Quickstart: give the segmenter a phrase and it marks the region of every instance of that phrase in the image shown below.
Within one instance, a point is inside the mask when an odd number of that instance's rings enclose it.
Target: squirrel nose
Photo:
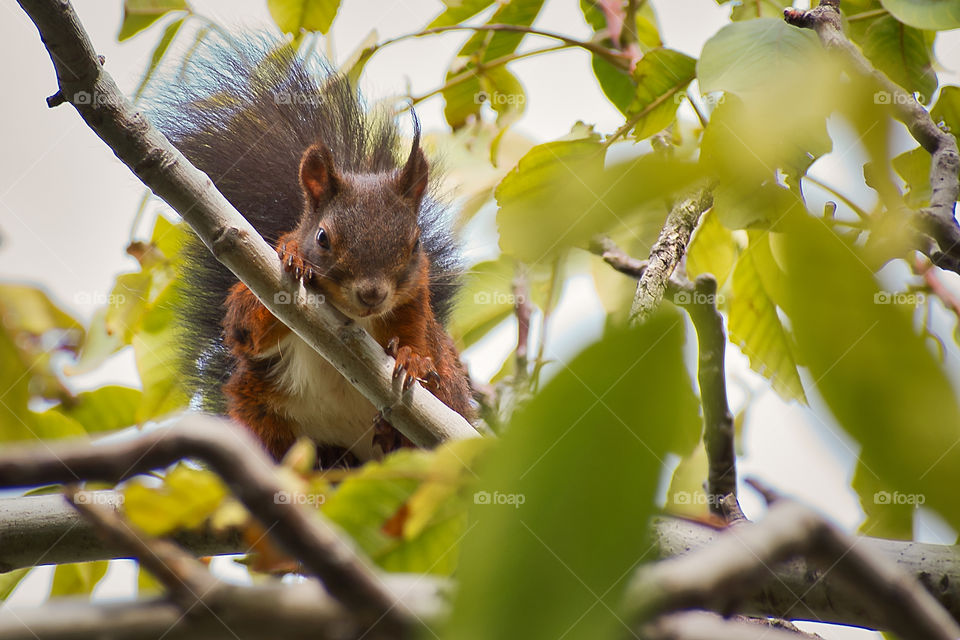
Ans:
[[[362,305],[372,308],[382,303],[386,298],[388,293],[387,287],[380,283],[372,282],[365,282],[357,285],[355,292],[357,298]]]

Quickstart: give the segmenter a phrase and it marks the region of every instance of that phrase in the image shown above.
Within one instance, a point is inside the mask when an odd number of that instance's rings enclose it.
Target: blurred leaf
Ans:
[[[939,83],[932,67],[930,50],[922,32],[899,22],[891,16],[882,18],[875,20],[867,30],[862,44],[863,52],[877,68],[895,82],[910,92],[919,92],[922,104],[928,104]]]
[[[29,421],[31,436],[46,440],[64,438],[77,438],[86,435],[83,425],[73,418],[64,415],[56,409],[50,409],[41,413],[31,413],[25,418]]]
[[[150,26],[167,13],[174,11],[191,11],[186,0],[124,0],[123,9],[123,19],[117,40],[122,42]]]
[[[731,21],[743,21],[761,18],[776,18],[782,20],[783,14],[783,8],[777,4],[768,0],[745,0],[733,3],[731,14]]]
[[[179,18],[169,24],[152,52],[150,61],[144,74],[134,93],[133,101],[136,102],[140,99],[144,91],[156,70],[159,64],[179,30],[183,25],[185,18]]]
[[[931,116],[935,122],[944,122],[948,129],[955,137],[960,136],[960,87],[954,86],[944,86],[941,90],[937,101],[931,110]]]
[[[782,17],[774,18],[762,18],[745,22],[736,22],[723,27],[705,43],[697,67],[697,76],[702,93],[725,91],[734,93],[745,99],[752,98],[754,93],[768,91],[770,87],[780,85],[785,77],[800,76],[815,80],[807,66],[813,61],[824,56],[816,35],[810,30],[805,30],[786,24]]]
[[[894,499],[894,492],[884,489],[878,478],[865,466],[862,461],[858,461],[851,486],[858,494],[861,506],[867,517],[858,530],[864,535],[892,539],[913,540],[913,517],[915,506],[905,503],[898,504]]]
[[[376,50],[373,47],[379,42],[379,35],[376,29],[372,29],[347,58],[341,66],[340,70],[355,86],[359,81],[366,64]]]
[[[179,258],[181,250],[190,232],[185,224],[175,224],[170,222],[163,215],[158,215],[151,236],[151,244],[158,249],[167,260],[175,261]]]
[[[516,266],[515,262],[507,256],[502,255],[498,259],[480,263],[472,267],[465,278],[464,287],[458,298],[458,304],[454,307],[448,329],[452,336],[465,347],[472,344],[514,312],[514,296],[512,287]]]
[[[315,32],[326,34],[330,28],[340,6],[340,0],[267,0],[267,4],[271,17],[282,32],[299,36],[302,31]]]
[[[818,222],[805,221],[784,238],[790,303],[786,306],[801,355],[825,401],[840,424],[861,445],[860,458],[887,489],[923,497],[926,506],[939,512],[954,528],[960,527],[960,516],[955,489],[960,483],[960,414],[956,391],[921,337],[913,330],[911,313],[898,305],[883,303],[889,299],[880,292],[873,275],[856,253],[858,249],[849,245]]]
[[[153,595],[158,595],[164,592],[165,588],[158,580],[138,563],[137,582],[137,595],[141,597]]]
[[[635,95],[627,110],[627,119],[639,118],[633,130],[633,135],[637,140],[641,140],[660,131],[673,122],[680,102],[681,90],[692,82],[695,77],[696,67],[696,60],[680,52],[661,48],[649,52],[637,63],[633,75],[636,86]]]
[[[495,0],[443,0],[443,4],[446,6],[445,10],[441,13],[428,25],[428,29],[438,27],[456,25],[472,17],[492,4]]]
[[[700,433],[697,405],[682,358],[683,324],[676,314],[658,315],[637,331],[610,328],[602,340],[583,351],[517,414],[481,473],[458,570],[460,585],[445,636],[462,640],[500,638],[591,640],[620,637],[623,628],[616,615],[625,581],[642,556],[663,454],[676,446],[676,433]],[[531,607],[530,602],[550,602],[550,607]]]
[[[907,188],[906,199],[908,206],[919,208],[928,204],[932,193],[930,182],[930,175],[932,163],[932,159],[929,153],[921,147],[917,147],[892,159],[893,167],[906,183]]]
[[[960,27],[960,4],[955,0],[880,0],[883,7],[901,22],[920,29],[939,30],[947,30]]]
[[[15,588],[17,587],[26,575],[30,572],[32,568],[21,568],[0,574],[0,602],[6,601]]]
[[[122,274],[116,278],[116,283],[108,301],[108,308],[105,323],[108,334],[120,336],[124,344],[129,344],[140,323],[149,303],[149,297],[152,280],[149,270],[141,272]]]
[[[76,361],[65,366],[64,371],[67,375],[78,375],[90,372],[101,366],[105,361],[119,350],[125,346],[122,335],[118,333],[109,333],[106,325],[109,307],[101,307],[94,313],[80,349],[79,357]]]
[[[142,400],[142,391],[133,388],[118,386],[104,386],[93,391],[80,393],[66,406],[62,404],[51,411],[55,411],[81,424],[87,433],[113,431],[136,424],[135,413]]]
[[[761,275],[761,269],[777,269],[776,264],[770,255],[769,242],[766,234],[751,234],[750,244],[740,256],[733,273],[732,298],[728,306],[728,328],[731,342],[738,345],[750,361],[751,368],[767,378],[775,390],[786,400],[796,400],[805,404],[806,399],[798,371],[791,338],[778,316],[775,300],[777,294],[772,293]]]
[[[192,468],[181,462],[166,475],[160,488],[149,486],[139,481],[132,481],[124,489],[123,511],[129,521],[150,536],[160,536],[182,529],[195,528],[211,517],[227,495],[227,489],[217,475],[209,471]]]
[[[805,209],[803,201],[796,194],[774,182],[772,174],[769,180],[756,185],[720,183],[715,189],[713,209],[716,213],[717,218],[727,229],[776,228],[789,216],[802,213]]]
[[[708,461],[702,441],[691,454],[681,460],[674,471],[666,497],[665,510],[671,514],[691,518],[706,518],[709,512],[709,507],[704,487],[708,471]]]
[[[31,413],[28,409],[30,394],[29,387],[30,381],[29,370],[23,362],[11,336],[0,327],[0,389],[4,390],[0,406],[0,441],[19,440],[33,436],[29,423]]]
[[[570,246],[586,246],[593,236],[629,220],[631,225],[638,224],[631,216],[661,223],[666,214],[665,202],[672,194],[688,186],[701,175],[698,165],[651,154],[603,168],[603,147],[592,133],[587,137],[546,143],[533,148],[501,182],[495,193],[500,208],[497,218],[501,250],[531,266],[550,260]]]
[[[594,74],[603,93],[607,98],[619,111],[625,115],[634,98],[637,88],[632,75],[629,71],[619,68],[600,56],[593,55],[591,63]]]
[[[74,563],[58,565],[55,570],[50,596],[52,598],[67,596],[89,595],[98,582],[105,574],[109,564],[107,560],[94,562]]]
[[[54,330],[69,330],[82,336],[83,326],[73,317],[59,308],[42,290],[33,287],[21,285],[0,284],[0,318],[6,326],[38,336]]]
[[[732,233],[721,223],[716,212],[712,209],[705,213],[692,238],[687,253],[686,260],[687,274],[691,280],[702,274],[708,273],[713,275],[717,281],[719,288],[723,286],[736,264],[738,255],[738,247]]]
[[[173,287],[169,287],[143,317],[140,331],[132,338],[137,367],[143,388],[143,397],[135,416],[137,425],[188,406],[189,398],[182,384],[178,364],[180,355],[179,338],[180,328],[176,320],[176,298],[178,294]]]

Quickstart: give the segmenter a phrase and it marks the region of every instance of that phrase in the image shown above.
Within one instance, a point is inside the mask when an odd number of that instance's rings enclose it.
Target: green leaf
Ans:
[[[143,397],[135,415],[135,422],[139,424],[187,407],[189,399],[183,386],[178,367],[179,360],[180,328],[176,321],[175,312],[177,308],[174,302],[177,292],[170,286],[150,310],[144,314],[141,327],[132,340],[138,370],[143,388]]]
[[[932,68],[930,47],[921,31],[903,24],[889,15],[874,21],[866,31],[862,45],[864,55],[880,70],[892,80],[909,91],[919,93],[922,105],[929,103],[937,87],[938,82],[936,74]]]
[[[370,31],[367,35],[347,58],[341,66],[340,70],[350,81],[354,85],[358,84],[361,76],[366,64],[375,52],[375,47],[379,40],[379,35],[376,29]]]
[[[463,346],[469,346],[510,315],[514,308],[514,299],[512,284],[516,271],[516,263],[507,256],[502,255],[498,259],[480,263],[472,267],[465,279],[463,291],[458,298],[458,303],[454,308],[448,327],[451,335]]]
[[[197,527],[209,518],[221,504],[227,495],[227,490],[220,478],[210,471],[192,468],[181,463],[166,475],[162,487],[147,486],[139,481],[130,482],[123,490],[123,507],[125,516],[136,526],[149,535],[158,536],[182,529],[189,529]]]
[[[648,155],[603,168],[603,147],[592,132],[588,137],[547,143],[534,147],[500,183],[495,194],[500,208],[497,218],[501,250],[529,265],[536,265],[552,258],[571,246],[587,246],[594,235],[619,224],[636,224],[632,216],[642,217],[644,221],[662,221],[666,213],[662,203],[665,198],[687,186],[701,175],[699,167],[692,163]]]
[[[627,579],[647,548],[648,524],[664,454],[677,445],[676,434],[700,433],[696,401],[682,357],[683,327],[679,315],[660,314],[636,331],[610,327],[602,340],[583,351],[518,413],[483,468],[458,567],[459,584],[451,617],[443,636],[463,640],[501,638],[592,640],[621,637],[624,628],[616,615]],[[537,601],[551,606],[530,606]]]
[[[99,367],[110,357],[125,346],[122,335],[118,333],[109,333],[106,326],[108,307],[102,307],[94,313],[80,349],[79,357],[76,361],[65,366],[64,371],[67,375],[78,375],[92,371]]]
[[[144,30],[169,12],[178,11],[191,11],[186,0],[124,0],[123,20],[116,40],[121,42]]]
[[[862,462],[858,461],[851,486],[858,494],[861,507],[867,516],[859,530],[864,535],[890,539],[913,540],[913,517],[915,506],[899,499],[899,492],[890,491],[883,486],[878,479]]]
[[[268,0],[267,4],[272,18],[281,31],[298,36],[302,31],[326,33],[330,28],[340,6],[340,0]]]
[[[32,436],[44,440],[63,438],[77,438],[87,435],[83,425],[74,419],[64,415],[56,409],[51,409],[41,413],[32,413],[28,418]]]
[[[96,562],[73,563],[56,566],[50,596],[52,598],[65,596],[88,595],[92,592],[97,583],[105,574],[109,565],[109,561],[98,561]]]
[[[133,388],[117,386],[105,386],[93,391],[80,393],[71,402],[69,406],[61,405],[53,410],[81,424],[87,433],[112,431],[131,426],[136,423],[135,414],[142,400],[142,391]]]
[[[905,195],[908,206],[917,208],[928,205],[932,192],[930,181],[930,175],[932,164],[932,159],[929,153],[920,146],[912,150],[896,156],[892,161],[893,167],[906,183],[907,191]]]
[[[612,64],[603,58],[593,54],[591,64],[601,90],[607,98],[619,111],[625,115],[634,98],[637,88],[631,73]]]
[[[666,498],[665,508],[669,513],[690,518],[707,518],[709,510],[708,498],[704,490],[704,484],[706,480],[708,471],[708,462],[704,445],[700,443],[692,454],[682,459],[673,473]]]
[[[649,52],[637,63],[633,75],[636,86],[635,93],[626,113],[628,119],[638,119],[632,133],[637,140],[641,140],[662,130],[674,121],[679,103],[682,89],[691,83],[695,77],[696,67],[696,60],[680,52],[661,48]]]
[[[721,223],[716,212],[711,208],[703,217],[694,234],[687,252],[686,263],[688,276],[693,279],[702,274],[708,273],[713,275],[717,281],[719,289],[724,284],[732,271],[737,261],[738,247],[732,233]]]
[[[479,13],[492,4],[495,0],[443,0],[443,4],[447,7],[428,25],[427,29],[439,27],[456,25],[470,18]]]
[[[179,18],[169,24],[152,52],[150,61],[142,79],[134,93],[133,101],[137,102],[141,97],[150,80],[153,76],[159,64],[179,30],[183,25],[185,18]]]
[[[770,252],[769,234],[751,234],[750,244],[740,256],[733,273],[732,298],[728,306],[730,341],[737,344],[749,359],[751,368],[767,378],[775,390],[786,400],[796,400],[805,404],[806,399],[798,371],[791,338],[779,318],[775,299],[783,293],[774,293],[761,274],[764,269],[780,271]]]
[[[751,20],[759,18],[772,18],[783,19],[783,7],[778,3],[773,2],[770,0],[745,0],[733,5],[731,13],[731,21],[742,21]]]
[[[938,99],[930,112],[934,122],[943,122],[955,137],[960,136],[960,87],[954,86],[944,86],[941,89]]]
[[[753,93],[768,91],[772,85],[779,85],[784,77],[802,76],[814,80],[808,68],[811,62],[824,55],[815,33],[786,24],[782,18],[765,18],[729,24],[721,29],[705,43],[697,67],[697,76],[701,90],[705,93],[722,90],[736,94],[745,99],[752,97]]]
[[[9,596],[31,570],[31,568],[21,568],[0,574],[0,602],[6,601]]]
[[[960,27],[960,4],[955,0],[880,0],[884,8],[900,21],[906,24],[920,29],[939,30],[947,30]]]
[[[910,310],[888,302],[890,297],[879,290],[872,271],[858,255],[859,249],[842,240],[820,223],[809,219],[784,238],[789,303],[785,308],[790,318],[800,354],[827,406],[845,431],[861,445],[859,459],[878,478],[884,489],[923,499],[925,506],[939,512],[954,528],[960,527],[960,510],[955,496],[960,482],[960,409],[955,389],[922,338],[914,330]]]

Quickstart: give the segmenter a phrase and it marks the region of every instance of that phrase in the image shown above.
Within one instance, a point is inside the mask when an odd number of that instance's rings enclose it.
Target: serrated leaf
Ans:
[[[634,97],[627,109],[627,119],[632,120],[636,119],[633,135],[637,140],[641,140],[660,131],[674,121],[679,103],[680,92],[694,80],[696,72],[696,60],[678,51],[660,48],[646,53],[636,66],[633,75],[636,86]]]
[[[117,40],[122,42],[150,26],[159,19],[168,13],[175,11],[190,11],[186,0],[125,0],[123,7],[123,19]]]
[[[937,87],[938,81],[931,63],[930,47],[921,31],[903,24],[891,16],[887,16],[874,21],[866,31],[862,43],[863,53],[875,66],[892,80],[910,92],[919,92],[921,104],[928,104]]]
[[[340,0],[267,0],[267,5],[274,22],[282,32],[298,36],[302,31],[315,32],[326,34],[329,30],[337,14],[340,4]]]
[[[602,340],[584,350],[518,413],[484,465],[471,512],[470,528],[464,539],[453,611],[443,636],[463,640],[498,638],[589,640],[620,637],[623,629],[616,613],[625,584],[644,547],[663,454],[675,446],[674,429],[699,434],[700,426],[690,379],[682,363],[683,323],[676,314],[661,314],[636,331],[610,327]],[[551,607],[531,607],[530,602],[551,602]]]
[[[900,21],[906,24],[920,29],[939,30],[947,30],[960,27],[960,4],[955,0],[880,0],[884,8]]]
[[[740,256],[733,273],[732,298],[728,306],[728,328],[731,342],[738,345],[749,360],[751,368],[770,380],[772,387],[786,400],[796,400],[805,404],[806,399],[793,352],[792,341],[778,315],[774,296],[767,287],[759,271],[757,257],[761,257],[762,263],[769,267],[770,261],[762,259],[762,254],[770,251],[766,235],[752,236],[750,244]]]
[[[708,273],[713,275],[717,281],[719,288],[723,286],[732,271],[737,260],[738,252],[738,247],[732,233],[720,221],[715,211],[711,209],[705,213],[692,238],[687,252],[686,263],[688,276],[693,279],[702,274]]]
[[[925,507],[938,511],[954,529],[960,527],[960,510],[955,496],[960,482],[960,410],[956,391],[922,336],[915,331],[911,311],[889,302],[880,290],[871,269],[865,266],[856,248],[816,221],[810,220],[800,224],[785,238],[788,310],[799,353],[810,372],[820,394],[842,428],[860,444],[859,458],[879,479],[885,489],[923,497]]]

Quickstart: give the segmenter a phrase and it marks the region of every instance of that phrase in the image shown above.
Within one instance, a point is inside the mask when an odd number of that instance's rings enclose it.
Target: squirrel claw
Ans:
[[[400,339],[396,338],[391,339],[386,348],[386,352],[396,358],[393,374],[394,379],[402,377],[401,390],[406,393],[416,380],[420,382],[426,387],[439,384],[439,375],[436,371],[431,358],[417,355],[409,346],[398,347]]]

